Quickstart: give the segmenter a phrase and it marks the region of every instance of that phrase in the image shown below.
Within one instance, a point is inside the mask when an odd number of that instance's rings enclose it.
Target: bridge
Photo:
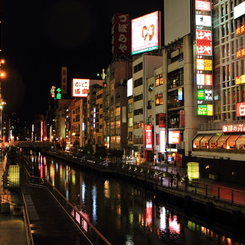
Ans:
[[[10,145],[12,145],[16,147],[27,148],[45,148],[53,146],[54,148],[55,144],[54,142],[42,141],[43,142],[39,141],[13,141],[15,142],[11,142]]]

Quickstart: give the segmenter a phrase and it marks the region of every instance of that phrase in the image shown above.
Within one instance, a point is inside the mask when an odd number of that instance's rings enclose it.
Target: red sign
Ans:
[[[245,83],[245,75],[240,75],[242,76],[236,76],[235,80],[235,84],[238,84],[236,85],[241,84]]]
[[[244,49],[238,50],[236,53],[236,57],[239,58],[244,57],[245,55],[245,47]]]
[[[198,55],[206,55],[211,56],[212,54],[212,41],[211,43],[212,37],[212,32],[208,30],[196,30],[196,44],[197,48],[196,53]]]
[[[145,125],[145,148],[147,149],[151,149],[152,147],[153,142],[151,141],[153,141],[152,138],[152,125]]]
[[[245,32],[245,24],[241,26],[236,29],[236,35],[239,35]]]
[[[180,110],[180,127],[184,127],[185,125],[185,114],[184,110]]]
[[[131,22],[129,14],[116,13],[113,17],[112,20],[112,29],[111,33],[112,37],[112,55],[118,55],[122,54],[129,55],[131,51],[130,46],[131,48]]]
[[[206,11],[211,11],[211,2],[205,1],[200,1],[196,0],[196,5],[195,9],[197,10]]]
[[[87,97],[89,92],[90,80],[88,79],[75,79],[75,77],[72,81],[72,96],[75,97]]]
[[[222,127],[222,131],[225,132],[245,132],[245,124],[238,124],[236,125],[223,125]]]
[[[50,90],[51,98],[55,98],[56,97],[55,90],[56,92],[56,87],[54,86],[52,86]]]
[[[244,116],[245,116],[245,102],[240,102],[242,103],[237,103],[236,106],[236,115],[237,117]]]

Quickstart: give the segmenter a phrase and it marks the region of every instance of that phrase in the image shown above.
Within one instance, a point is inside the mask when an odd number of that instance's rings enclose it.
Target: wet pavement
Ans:
[[[46,188],[42,186],[33,185],[29,184],[27,177],[23,168],[21,168],[21,192],[26,200],[28,212],[30,220],[30,224],[33,241],[35,245],[53,245],[58,244],[60,245],[85,244],[83,240],[81,232],[63,209],[56,201]],[[9,212],[2,213],[3,207],[0,216],[0,244],[9,245],[17,244],[20,245],[32,244],[32,239],[26,237],[26,230],[22,213],[15,216],[12,205],[11,204]],[[0,166],[1,176],[3,172],[3,165],[1,161]],[[3,196],[4,190],[1,182],[1,197]]]

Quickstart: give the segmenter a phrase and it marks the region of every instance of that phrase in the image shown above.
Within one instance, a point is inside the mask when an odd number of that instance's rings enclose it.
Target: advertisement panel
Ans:
[[[213,92],[212,90],[204,89],[198,89],[197,92],[197,100],[203,100],[212,101],[213,99]]]
[[[229,132],[245,132],[245,124],[232,124],[228,125],[223,125],[222,127],[222,131],[226,133]]]
[[[245,102],[240,102],[242,103],[237,103],[236,106],[236,115],[237,117],[244,116],[245,116]]]
[[[211,56],[212,54],[212,44],[211,39],[212,41],[212,36],[211,31],[207,30],[196,30],[196,47],[197,45],[196,54],[199,55],[204,55]]]
[[[240,58],[245,56],[245,48],[242,49],[237,51],[236,54],[236,58]]]
[[[196,25],[201,26],[211,27],[212,21],[211,16],[205,15],[196,15]]]
[[[180,127],[184,127],[185,125],[185,111],[184,110],[180,110]]]
[[[196,75],[196,84],[199,85],[212,86],[213,84],[213,78],[212,74],[207,74],[199,73],[197,74]]]
[[[160,152],[163,152],[161,153],[165,152],[166,146],[166,134],[165,129],[161,130],[160,131]]]
[[[76,78],[72,80],[72,97],[87,97],[88,95],[90,83],[90,80],[88,79],[76,79]]]
[[[148,149],[152,149],[153,142],[152,141],[152,125],[145,125],[145,148]]]
[[[206,116],[212,116],[213,114],[213,105],[211,104],[204,104],[200,105],[197,105],[197,115]]]
[[[131,22],[129,14],[117,13],[113,16],[112,21],[112,27],[111,31],[112,39],[112,55],[119,55],[123,54],[126,55],[130,55],[131,47]]]
[[[131,77],[129,80],[128,78],[127,85],[127,97],[129,97],[133,95],[133,80]]]
[[[62,67],[61,70],[61,93],[63,94],[67,94],[67,67]]]
[[[240,75],[242,76],[236,76],[235,81],[235,83],[236,85],[243,84],[245,83],[245,75]]]
[[[169,131],[169,142],[167,143],[172,144],[180,144],[180,131]]]
[[[132,20],[131,23],[132,40],[131,53],[132,55],[149,51],[158,49],[161,45],[161,29],[160,20],[161,16],[159,11],[156,11],[151,13]]]
[[[213,86],[213,70],[212,33],[212,5],[211,1],[207,0],[206,1],[196,0],[195,3],[195,7],[196,13],[195,17],[196,31],[196,60],[195,58],[196,66],[196,83],[197,87],[196,89],[197,111],[197,115],[206,116],[213,116],[213,105],[211,104],[213,101],[213,90],[211,86]]]
[[[196,10],[207,11],[211,11],[211,2],[205,1],[200,1],[196,0]]]
[[[234,7],[234,19],[236,19],[245,14],[245,2],[242,2],[242,3]]]

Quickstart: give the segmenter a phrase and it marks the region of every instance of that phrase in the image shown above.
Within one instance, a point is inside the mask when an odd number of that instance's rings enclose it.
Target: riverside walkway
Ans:
[[[50,187],[53,193],[53,196],[45,185],[30,183],[30,178],[25,170],[24,162],[20,162],[21,170],[21,194],[23,197],[27,210],[27,214],[15,216],[13,213],[13,208],[10,204],[10,211],[3,213],[1,209],[0,220],[0,244],[9,245],[17,244],[20,245],[56,245],[54,244],[65,245],[96,244],[111,245],[96,229],[92,229],[89,223],[82,219],[79,210],[74,210],[77,208],[69,206],[68,201],[65,201],[65,206],[69,207],[69,212],[73,212],[74,218],[69,218],[68,209],[63,208],[57,201],[61,202],[63,198],[58,195],[58,191],[54,191],[55,188]],[[78,224],[80,222],[86,224],[87,232],[83,232],[81,228]],[[90,232],[97,242],[93,242],[93,240],[88,239]],[[0,172],[3,173],[3,165],[1,161],[0,166]],[[4,191],[1,185],[2,192],[1,197],[3,197]],[[39,178],[35,178],[35,180],[40,180]],[[27,223],[23,221],[27,219]]]

